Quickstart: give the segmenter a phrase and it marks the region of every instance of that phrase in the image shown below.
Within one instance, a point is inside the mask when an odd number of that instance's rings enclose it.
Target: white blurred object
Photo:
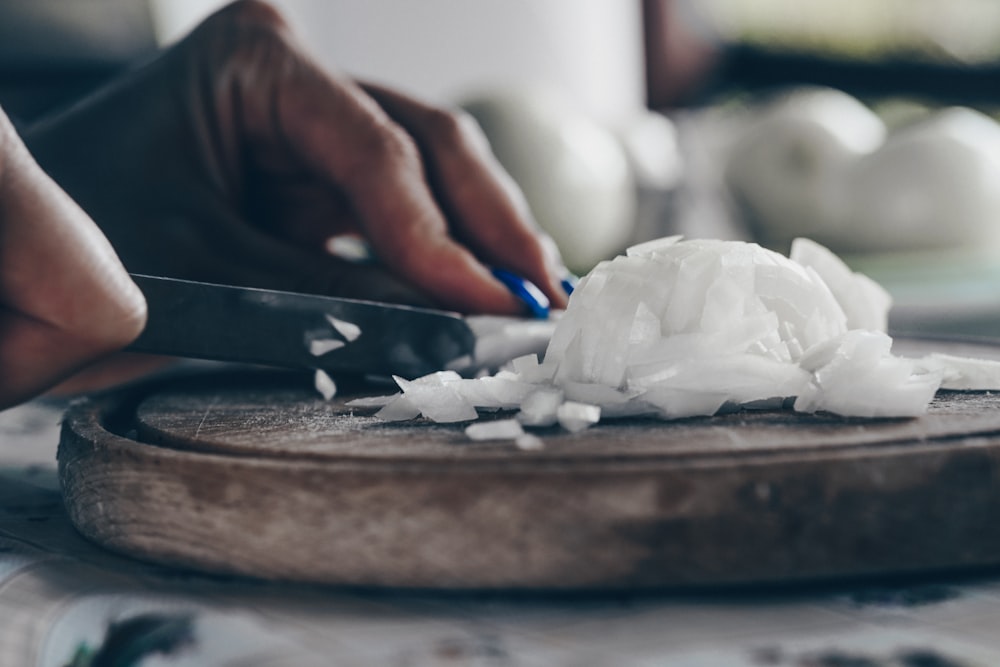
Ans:
[[[885,139],[886,129],[881,120],[861,102],[848,94],[834,89],[809,87],[794,90],[780,97],[759,111],[750,122],[743,137],[734,147],[726,171],[726,180],[733,192],[752,215],[759,234],[769,244],[783,246],[798,236],[810,236],[832,247],[839,247],[836,230],[844,216],[843,210],[849,195],[844,190],[846,172],[863,156],[877,149]]]
[[[963,107],[945,108],[887,135],[883,122],[860,101],[838,90],[809,88],[792,91],[758,113],[732,151],[726,173],[728,185],[753,218],[759,237],[769,244],[781,247],[795,236],[806,235],[839,252],[868,253],[944,249],[976,250],[996,246],[1000,240],[1000,124],[979,112]]]
[[[848,208],[837,245],[842,249],[859,251],[944,248],[975,248],[983,246],[996,246],[1000,238],[1000,125],[990,118],[969,108],[955,107],[936,112],[924,120],[893,133],[879,150],[860,160],[847,176]]]
[[[632,244],[668,235],[676,230],[677,217],[672,209],[674,194],[682,184],[688,165],[681,147],[678,129],[674,121],[661,113],[652,111],[643,111],[638,113],[616,133],[624,149],[634,177],[637,191],[632,238],[628,242]]]
[[[306,44],[323,65],[407,91],[438,103],[449,103],[484,90],[504,86],[538,85],[553,89],[602,123],[617,127],[645,105],[640,3],[613,0],[498,0],[423,0],[414,3],[395,0],[270,0],[286,14]],[[161,43],[169,43],[189,30],[226,0],[150,0]]]
[[[614,134],[565,99],[548,90],[518,89],[479,97],[463,105],[482,127],[497,157],[521,188],[539,224],[554,238],[569,269],[582,274],[601,261],[623,250],[632,235],[635,222],[636,186],[626,153]]]
[[[160,45],[170,44],[183,36],[213,12],[230,2],[230,0],[148,0],[157,40]]]
[[[676,186],[682,176],[684,168],[684,160],[680,150],[677,128],[669,118],[659,113],[651,111],[643,111],[635,115],[617,134],[626,152],[638,185],[659,190],[668,190]]]

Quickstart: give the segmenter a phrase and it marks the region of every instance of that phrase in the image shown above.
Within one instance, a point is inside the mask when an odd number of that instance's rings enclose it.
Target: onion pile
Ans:
[[[932,356],[919,360],[893,356],[891,338],[885,333],[890,297],[877,283],[852,271],[829,250],[805,238],[794,241],[789,258],[751,243],[670,237],[631,247],[624,256],[600,263],[580,283],[553,332],[542,361],[535,355],[519,356],[496,374],[469,380],[453,371],[442,371],[413,380],[396,378],[401,394],[351,403],[355,405],[382,405],[377,417],[390,421],[424,417],[437,422],[474,422],[482,411],[516,410],[515,420],[525,428],[559,425],[573,433],[607,418],[639,416],[669,419],[711,415],[723,410],[791,407],[800,412],[825,411],[845,416],[898,417],[922,415],[945,378],[962,388],[1000,387],[1000,363]],[[472,439],[519,439],[524,431],[507,419],[476,424],[467,430]]]

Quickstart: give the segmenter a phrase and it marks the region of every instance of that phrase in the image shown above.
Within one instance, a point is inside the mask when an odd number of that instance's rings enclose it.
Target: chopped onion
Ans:
[[[393,379],[401,389],[405,392],[409,386],[415,385],[422,386],[442,386],[454,382],[460,381],[463,379],[457,372],[445,370],[432,373],[413,380],[409,381],[399,376],[393,376]]]
[[[521,425],[516,419],[500,420],[476,423],[466,427],[465,433],[468,438],[475,441],[498,440],[516,440],[525,435]]]
[[[314,356],[322,356],[334,350],[344,347],[347,344],[343,341],[335,339],[314,339],[309,341],[308,347],[310,353]]]
[[[799,394],[794,405],[795,410],[806,412],[822,410],[844,415],[867,417],[908,417],[923,414],[940,384],[940,375],[933,373],[917,373],[913,360],[893,356],[890,352],[891,338],[882,332],[855,330],[824,343],[807,352],[802,361],[803,367],[812,371],[812,383]]]
[[[453,371],[439,371],[409,382],[399,376],[392,376],[397,384],[403,391],[410,404],[427,418],[437,422],[446,423],[475,420],[479,416],[474,406],[458,389],[461,385],[462,377]]]
[[[544,441],[537,436],[529,433],[525,433],[515,438],[515,444],[518,449],[526,451],[536,451],[544,449]]]
[[[585,404],[572,401],[567,401],[558,407],[557,412],[557,417],[561,426],[572,433],[576,433],[583,430],[596,423],[600,420],[601,410],[599,406]]]
[[[408,396],[401,394],[395,397],[376,413],[375,417],[387,422],[411,420],[421,416],[421,410],[412,402]]]
[[[874,281],[862,274],[853,272],[833,253],[822,245],[805,238],[796,238],[791,245],[790,259],[804,266],[814,269],[823,281],[828,285],[847,316],[847,325],[849,329],[863,329],[886,331],[888,311],[891,305],[891,297],[888,292]]]
[[[915,366],[920,372],[941,374],[941,388],[952,390],[1000,390],[1000,361],[961,357],[938,353],[933,353],[922,358],[915,360]]]
[[[314,385],[316,390],[323,396],[324,400],[330,401],[336,395],[337,389],[335,382],[327,373],[320,369],[316,369],[314,375]]]
[[[566,311],[554,325],[543,360],[534,354],[517,357],[496,374],[468,380],[450,369],[412,380],[395,378],[402,393],[384,405],[376,416],[388,420],[423,417],[440,422],[473,421],[481,410],[519,410],[513,419],[470,425],[468,437],[516,439],[525,450],[542,446],[517,431],[557,424],[574,434],[606,418],[641,416],[669,419],[713,415],[721,410],[793,408],[803,412],[825,411],[847,416],[905,417],[923,414],[939,386],[960,389],[1000,389],[1000,363],[933,354],[917,361],[892,355],[890,338],[884,331],[890,300],[883,288],[851,270],[831,252],[809,240],[796,240],[791,259],[751,243],[704,240],[681,241],[673,236],[632,247],[624,255],[600,264],[579,282]],[[494,319],[478,331],[499,345],[509,325]]]
[[[483,369],[494,369],[517,357],[533,354],[545,349],[556,325],[557,318],[552,316],[547,320],[534,320],[488,315],[466,316],[466,322],[474,334],[476,340],[474,354],[471,358],[462,358],[452,362],[451,367],[462,370],[474,364]]]
[[[372,407],[382,407],[395,400],[398,396],[390,395],[388,396],[375,396],[358,398],[346,402],[345,405],[349,407],[371,408]]]
[[[526,396],[520,405],[520,411],[517,419],[523,424],[530,426],[553,426],[558,420],[558,410],[564,401],[564,392],[557,388],[541,388]]]
[[[338,333],[343,336],[346,341],[352,342],[361,336],[361,330],[359,326],[353,323],[338,319],[328,314],[326,318]]]

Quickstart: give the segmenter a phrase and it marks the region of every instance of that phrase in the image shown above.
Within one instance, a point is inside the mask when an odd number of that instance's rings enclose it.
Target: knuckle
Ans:
[[[372,171],[384,173],[388,171],[420,170],[421,160],[419,150],[415,141],[402,127],[386,118],[373,124],[364,142],[364,149],[359,157],[360,176],[369,177]]]
[[[206,19],[191,35],[194,45],[209,53],[238,56],[249,50],[259,49],[261,42],[271,42],[283,40],[288,32],[288,25],[280,11],[262,0],[236,0]]]
[[[234,92],[238,94],[255,88],[266,89],[276,83],[278,76],[296,56],[293,36],[281,13],[269,4],[260,0],[237,0],[204,21],[185,41],[180,51],[186,54],[190,76],[197,80],[203,80],[205,88],[212,90],[224,97]]]
[[[426,130],[436,145],[446,146],[460,149],[480,147],[485,140],[485,136],[477,122],[471,115],[461,110],[435,108],[428,111],[424,122]]]
[[[410,134],[400,126],[392,122],[380,124],[377,145],[383,157],[389,160],[397,160],[402,163],[409,164],[419,161],[419,153],[416,143]]]

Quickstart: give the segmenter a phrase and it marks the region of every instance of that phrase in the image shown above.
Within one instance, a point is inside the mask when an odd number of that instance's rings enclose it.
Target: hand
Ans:
[[[479,128],[464,115],[431,107],[398,93],[322,70],[301,48],[279,15],[265,3],[241,0],[215,14],[178,45],[67,112],[29,129],[29,144],[39,161],[95,217],[131,271],[219,282],[433,305],[469,312],[519,313],[523,308],[489,272],[486,264],[509,269],[536,283],[559,308],[567,301],[559,283],[561,263],[532,221],[520,192],[494,159]],[[329,237],[358,234],[370,244],[379,264],[359,265],[337,260],[324,249]]]
[[[0,409],[39,393],[92,360],[129,343],[140,333],[145,321],[145,302],[137,287],[132,283],[110,245],[93,222],[34,162],[4,114],[0,111]]]

